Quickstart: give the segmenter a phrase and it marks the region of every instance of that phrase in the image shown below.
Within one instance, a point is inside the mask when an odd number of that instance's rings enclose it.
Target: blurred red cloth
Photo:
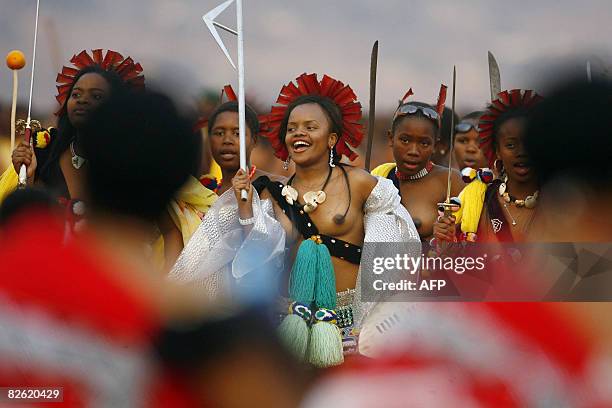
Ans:
[[[44,213],[18,214],[5,228],[0,236],[0,331],[12,326],[10,333],[0,334],[0,387],[27,386],[64,387],[64,406],[83,407],[110,401],[113,405],[132,399],[142,406],[165,407],[192,406],[190,398],[178,385],[178,380],[159,368],[152,357],[151,342],[162,326],[162,320],[152,301],[117,279],[117,273],[124,267],[106,256],[102,259],[94,240],[85,234],[64,243],[64,221]],[[121,389],[121,377],[133,379],[133,389]]]
[[[392,315],[399,322],[394,333],[388,332],[384,336],[394,336],[389,343],[381,342],[373,359],[362,356],[349,357],[345,364],[329,371],[306,400],[305,407],[327,406],[346,407],[440,407],[451,406],[474,407],[510,407],[548,406],[597,407],[612,406],[612,402],[595,392],[589,367],[598,357],[592,343],[576,321],[555,303],[474,303],[422,303],[410,308],[388,303],[380,316]]]

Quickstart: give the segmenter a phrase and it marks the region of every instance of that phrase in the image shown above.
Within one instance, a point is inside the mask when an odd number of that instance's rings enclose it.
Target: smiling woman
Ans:
[[[171,274],[172,279],[199,283],[211,297],[244,296],[268,296],[264,301],[270,302],[282,294],[284,304],[280,312],[284,317],[279,329],[283,341],[299,358],[319,367],[341,364],[344,353],[356,353],[359,327],[368,309],[367,304],[361,301],[360,277],[362,263],[362,246],[369,241],[418,242],[418,234],[391,181],[374,177],[362,170],[341,162],[342,157],[354,160],[358,155],[351,149],[358,147],[363,137],[361,125],[361,107],[350,87],[326,75],[319,81],[316,74],[303,74],[294,82],[285,86],[265,122],[265,135],[270,141],[278,159],[295,162],[295,174],[285,183],[260,176],[251,184],[250,176],[240,169],[232,181],[233,195],[224,194],[212,208],[181,256]],[[240,190],[248,191],[248,201],[240,200]]]

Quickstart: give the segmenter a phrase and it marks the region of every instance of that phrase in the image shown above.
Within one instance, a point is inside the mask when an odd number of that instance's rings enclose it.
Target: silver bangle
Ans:
[[[253,217],[247,219],[243,219],[239,217],[238,219],[240,224],[244,226],[246,225],[250,225],[255,224],[255,219],[256,219],[253,215]]]

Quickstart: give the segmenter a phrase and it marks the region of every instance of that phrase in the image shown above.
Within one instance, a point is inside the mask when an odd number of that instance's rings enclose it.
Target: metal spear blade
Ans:
[[[587,60],[586,65],[587,79],[588,83],[592,83],[592,79],[591,66],[590,60]]]
[[[368,118],[368,137],[365,164],[366,171],[370,171],[370,165],[371,157],[374,135],[375,113],[376,82],[378,54],[378,41],[375,41],[372,49],[370,71],[370,98]]]
[[[489,50],[488,55],[489,73],[490,85],[491,99],[492,101],[497,99],[497,95],[501,92],[501,83],[500,72],[499,67],[495,58],[493,54]]]
[[[216,28],[218,26],[228,31],[232,30],[215,22],[214,19],[230,5],[235,0],[228,0],[205,14],[202,18],[212,35],[230,63],[235,70],[237,65],[235,65]]]

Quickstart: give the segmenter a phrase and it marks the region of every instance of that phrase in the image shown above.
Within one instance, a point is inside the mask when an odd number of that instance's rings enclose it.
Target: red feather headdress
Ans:
[[[89,55],[86,50],[81,51],[78,55],[74,55],[70,60],[74,67],[68,67],[64,66],[56,78],[58,94],[56,95],[56,99],[60,105],[60,109],[55,113],[58,114],[64,109],[64,104],[79,72],[86,67],[96,65],[107,71],[115,71],[125,83],[135,88],[143,88],[145,79],[141,74],[143,70],[140,63],[135,63],[131,57],[124,58],[121,54],[115,51],[109,50],[103,55],[103,49],[92,50],[92,55]]]
[[[314,94],[329,98],[339,107],[343,121],[343,133],[339,137],[335,149],[338,156],[345,156],[352,161],[358,156],[351,148],[358,148],[364,136],[363,127],[359,122],[362,117],[362,108],[350,86],[344,84],[340,81],[326,75],[319,81],[316,74],[309,74],[305,73],[296,78],[297,85],[292,82],[282,87],[275,106],[272,107],[264,122],[262,134],[270,141],[276,156],[282,160],[286,160],[288,156],[287,148],[281,140],[279,132],[281,123],[289,104],[301,96]]]
[[[494,100],[489,106],[487,111],[481,117],[479,121],[479,139],[480,147],[488,160],[490,168],[492,167],[495,160],[495,153],[493,147],[493,129],[496,121],[503,113],[509,110],[519,108],[530,108],[544,98],[530,90],[514,89],[510,91],[506,90],[498,94],[498,99]]]

